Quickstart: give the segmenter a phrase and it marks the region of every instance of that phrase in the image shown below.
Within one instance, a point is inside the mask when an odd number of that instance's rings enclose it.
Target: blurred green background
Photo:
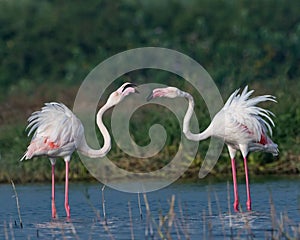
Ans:
[[[19,162],[30,140],[26,135],[25,129],[28,116],[34,111],[40,109],[44,102],[53,101],[63,102],[71,108],[81,82],[96,65],[115,54],[130,49],[140,47],[165,47],[184,53],[199,62],[211,74],[225,101],[236,88],[242,88],[246,85],[255,90],[254,95],[263,94],[271,94],[277,97],[278,103],[263,105],[276,114],[273,140],[279,145],[280,153],[278,159],[264,153],[251,153],[249,157],[249,170],[254,174],[299,174],[300,166],[300,100],[299,96],[300,80],[300,1],[265,0],[261,1],[221,1],[213,0],[191,1],[167,0],[163,1],[131,0],[114,1],[106,0],[75,1],[41,0],[0,0],[0,182],[6,182],[11,179],[21,182],[50,180],[50,164],[46,158],[39,158],[24,162]],[[138,171],[147,171],[163,167],[176,152],[180,138],[179,123],[166,109],[151,107],[146,111],[140,111],[131,123],[132,133],[137,143],[144,144],[148,141],[148,130],[151,125],[158,122],[164,125],[169,134],[165,147],[160,154],[150,159],[143,160],[130,158],[114,145],[109,155],[120,166],[127,169],[132,167]],[[171,84],[193,93],[191,87],[182,83],[172,74],[156,70],[134,71],[122,79],[142,84],[149,78],[154,82]],[[73,180],[93,179],[74,152],[70,173]],[[204,141],[199,146],[199,153],[183,178],[196,178],[209,141]],[[216,177],[230,173],[230,163],[226,147],[211,175]],[[201,130],[208,126],[210,119],[201,97],[195,95],[197,102],[195,112],[201,121],[200,126]],[[57,175],[60,180],[64,177],[64,161],[57,161]],[[239,174],[242,174],[243,162],[239,161]],[[109,113],[104,120],[109,125]],[[140,124],[146,126],[141,129]]]

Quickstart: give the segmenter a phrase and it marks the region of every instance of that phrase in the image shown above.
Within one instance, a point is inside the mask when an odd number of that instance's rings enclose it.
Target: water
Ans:
[[[146,194],[151,216],[147,217],[146,205],[142,194],[140,194],[142,215],[141,220],[138,202],[138,195],[120,192],[109,188],[104,188],[107,223],[104,222],[102,207],[101,183],[70,183],[70,197],[71,219],[65,219],[64,200],[64,184],[56,185],[56,206],[58,214],[58,220],[51,220],[51,184],[38,184],[16,185],[20,206],[21,217],[23,222],[23,228],[20,227],[16,202],[12,186],[8,184],[0,185],[0,239],[149,239],[159,239],[170,236],[174,239],[270,239],[272,235],[280,234],[277,227],[279,223],[283,224],[284,231],[292,236],[300,236],[298,228],[298,235],[295,235],[295,227],[300,228],[300,179],[281,179],[268,181],[252,181],[251,186],[253,212],[232,213],[232,187],[230,183],[230,201],[228,205],[228,190],[226,182],[210,183],[203,181],[196,183],[177,183],[158,191]],[[239,184],[240,203],[244,209],[246,200],[245,185]],[[174,209],[174,215],[168,215],[173,194],[175,196]],[[160,228],[161,219],[168,216],[165,222]],[[269,203],[272,194],[273,205]],[[275,206],[275,216],[271,207]]]

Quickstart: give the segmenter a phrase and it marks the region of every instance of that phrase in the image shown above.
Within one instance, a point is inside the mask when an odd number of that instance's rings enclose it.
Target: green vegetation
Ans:
[[[300,174],[300,99],[298,94],[300,87],[300,18],[298,1],[282,1],[276,0],[256,1],[178,1],[174,0],[160,1],[144,1],[124,0],[120,1],[98,0],[87,1],[30,0],[0,1],[0,79],[0,182],[6,182],[12,178],[16,181],[41,181],[50,178],[50,164],[45,160],[37,159],[20,163],[19,161],[29,141],[25,134],[26,119],[32,111],[37,110],[47,101],[62,101],[71,108],[78,88],[85,77],[98,63],[113,55],[132,48],[149,46],[170,48],[183,53],[195,59],[211,74],[225,100],[234,89],[247,85],[256,90],[255,94],[271,94],[277,96],[278,104],[265,105],[276,114],[273,139],[280,147],[280,157],[275,159],[267,154],[254,153],[249,156],[249,170],[258,174]],[[167,145],[161,153],[145,165],[156,168],[163,166],[176,151],[179,139],[178,123],[175,117],[168,118],[166,108],[159,112],[166,112],[166,118],[161,119],[161,115],[153,111],[143,111],[143,118],[135,117],[131,124],[132,133],[137,143],[142,144],[148,139],[147,127],[159,121],[166,126],[169,135]],[[167,83],[178,86],[194,94],[196,91],[186,84],[180,83],[177,76],[157,70],[145,70],[128,73],[124,78],[142,85],[149,78],[155,82]],[[193,164],[183,177],[196,177],[208,144],[206,140],[200,145],[198,154]],[[72,179],[91,178],[75,153],[71,166]],[[196,96],[197,102],[196,111],[202,130],[206,127],[210,120],[204,104],[200,96]],[[230,165],[226,148],[214,170],[213,175],[230,173]],[[127,156],[114,146],[110,153],[117,163],[126,168]],[[130,165],[142,171],[147,170],[138,159],[130,159]],[[58,175],[63,178],[64,171],[63,162],[58,160]],[[146,124],[145,131],[139,132],[141,123]]]

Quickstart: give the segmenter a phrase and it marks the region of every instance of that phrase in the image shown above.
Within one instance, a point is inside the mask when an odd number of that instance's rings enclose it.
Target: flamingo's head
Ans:
[[[132,83],[127,82],[125,83],[115,91],[111,93],[107,101],[109,103],[112,105],[115,105],[119,103],[127,96],[132,93],[138,93],[137,87],[138,86]]]
[[[181,91],[178,88],[174,87],[167,87],[163,88],[158,88],[154,89],[151,93],[147,98],[147,101],[150,101],[151,99],[161,97],[174,98],[179,96]]]

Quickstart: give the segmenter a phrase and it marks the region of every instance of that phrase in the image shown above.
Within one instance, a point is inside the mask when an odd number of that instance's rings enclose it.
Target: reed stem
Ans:
[[[18,195],[16,190],[15,185],[12,179],[11,178],[11,183],[13,188],[16,200],[17,207],[19,220],[20,224],[20,227],[23,228],[22,220],[20,210],[19,200]]]

